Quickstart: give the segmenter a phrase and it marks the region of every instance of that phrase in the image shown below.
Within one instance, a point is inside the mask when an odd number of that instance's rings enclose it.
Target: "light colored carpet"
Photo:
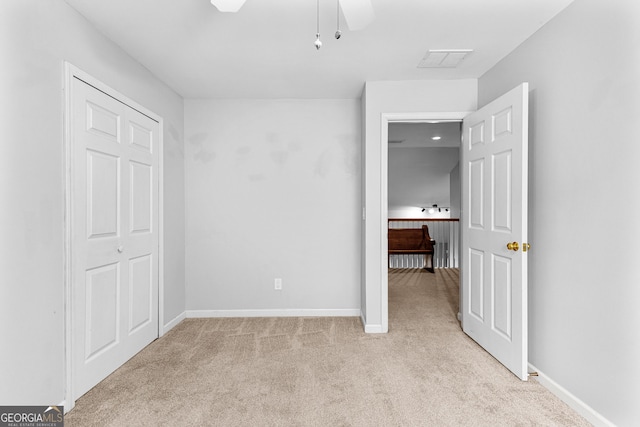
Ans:
[[[435,274],[418,269],[400,269],[390,271],[389,300],[390,333],[386,334],[364,334],[359,318],[285,318],[187,319],[145,349],[80,399],[65,419],[67,426],[357,426],[584,426],[587,422],[535,381],[521,382],[462,332],[456,317],[458,310],[458,270],[436,270]]]

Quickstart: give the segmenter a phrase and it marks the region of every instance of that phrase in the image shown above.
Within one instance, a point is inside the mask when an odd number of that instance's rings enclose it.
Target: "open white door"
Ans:
[[[463,124],[463,143],[461,151],[462,183],[462,216],[461,221],[462,243],[462,322],[464,331],[522,380],[527,380],[528,349],[527,322],[527,218],[528,182],[527,178],[528,140],[528,84],[524,83],[464,119]]]

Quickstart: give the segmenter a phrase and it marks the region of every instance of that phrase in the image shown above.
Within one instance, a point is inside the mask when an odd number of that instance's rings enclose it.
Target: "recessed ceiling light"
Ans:
[[[435,136],[431,138],[432,140],[437,141],[441,139],[441,137],[439,136]]]

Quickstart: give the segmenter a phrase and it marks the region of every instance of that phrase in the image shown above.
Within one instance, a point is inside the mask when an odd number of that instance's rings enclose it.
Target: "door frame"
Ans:
[[[91,86],[147,116],[159,124],[158,141],[158,267],[158,337],[163,336],[164,312],[164,238],[163,209],[164,203],[163,196],[164,190],[163,167],[163,118],[126,96],[70,63],[65,61],[63,89],[64,95],[63,140],[64,162],[64,192],[65,196],[64,205],[65,209],[64,220],[64,308],[65,334],[64,399],[63,403],[66,413],[76,405],[73,396],[73,350],[75,344],[72,331],[73,311],[72,254],[73,254],[72,239],[73,220],[72,215],[72,179],[71,171],[73,146],[72,133],[72,95],[71,90],[74,77],[78,78]]]
[[[417,112],[395,113],[381,113],[380,168],[380,248],[379,261],[381,286],[380,287],[381,321],[381,328],[383,332],[387,332],[389,327],[388,314],[388,197],[388,127],[390,123],[421,123],[433,121],[461,121],[473,111],[465,111],[463,112]],[[457,318],[460,319],[460,311]],[[464,197],[463,193],[460,197]]]

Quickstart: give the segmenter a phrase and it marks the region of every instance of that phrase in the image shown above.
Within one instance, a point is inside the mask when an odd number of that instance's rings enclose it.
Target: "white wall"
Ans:
[[[529,271],[530,361],[538,369],[614,424],[621,426],[640,426],[640,309],[640,271],[637,267],[636,244],[640,238],[640,180],[638,130],[640,102],[640,4],[635,0],[604,1],[599,0],[577,0],[479,80],[479,103],[483,105],[523,81],[530,83],[530,237],[532,246]]]
[[[0,147],[0,321],[0,402],[4,405],[30,405],[59,404],[64,398],[64,258],[63,81],[63,59],[68,61],[133,99],[164,118],[165,198],[166,279],[165,312],[169,318],[184,311],[183,159],[182,153],[183,113],[182,99],[116,46],[102,36],[62,0],[3,0],[0,4]]]
[[[432,207],[433,203],[441,207],[450,207],[450,171],[458,161],[459,155],[459,147],[399,147],[394,144],[389,144],[388,157],[388,204],[391,218],[391,212],[410,207],[418,208],[419,217],[423,217],[428,211],[421,213],[420,207]],[[436,217],[449,218],[445,216],[431,216]]]
[[[185,100],[187,234],[187,306],[190,316],[227,315],[286,314],[286,310],[328,310],[332,313],[355,315],[360,309],[360,100]],[[275,277],[283,278],[283,290],[274,291]]]
[[[383,81],[366,83],[364,91],[364,120],[365,132],[362,142],[364,157],[363,177],[366,188],[363,200],[363,206],[367,212],[364,226],[365,238],[363,242],[364,272],[362,287],[365,293],[364,298],[363,312],[367,329],[373,331],[383,331],[383,306],[381,298],[383,274],[382,255],[383,250],[381,232],[383,220],[381,206],[381,113],[454,112],[476,111],[477,80],[465,80]]]
[[[460,166],[458,162],[455,167],[451,170],[450,175],[450,207],[451,205],[450,214],[450,218],[460,218],[461,202],[461,183]]]

